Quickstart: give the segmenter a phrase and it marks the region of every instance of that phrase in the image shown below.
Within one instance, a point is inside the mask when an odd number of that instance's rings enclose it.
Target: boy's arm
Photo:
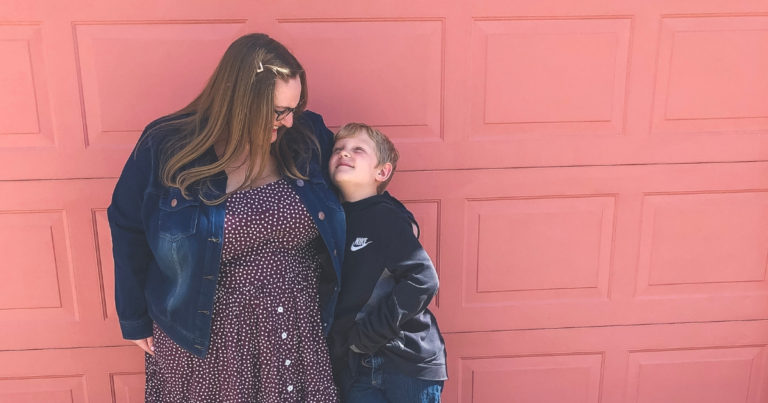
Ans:
[[[386,268],[393,276],[395,284],[390,294],[383,298],[367,312],[366,316],[357,320],[351,332],[349,341],[350,347],[357,352],[372,353],[398,335],[402,324],[425,310],[438,289],[438,279],[436,271],[428,255],[416,238],[410,221],[401,216],[399,220],[390,221],[388,226],[393,228],[387,235],[391,241],[384,251],[383,257],[387,263]]]

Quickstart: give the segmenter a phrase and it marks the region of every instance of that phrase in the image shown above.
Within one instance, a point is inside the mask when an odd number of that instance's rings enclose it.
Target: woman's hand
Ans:
[[[144,339],[134,340],[130,340],[134,343],[141,348],[147,353],[153,356],[155,355],[154,348],[154,341],[152,336],[149,337]]]

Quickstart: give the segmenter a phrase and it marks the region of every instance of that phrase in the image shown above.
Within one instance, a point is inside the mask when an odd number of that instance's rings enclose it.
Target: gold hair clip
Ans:
[[[272,65],[266,65],[266,67],[270,68],[276,76],[281,74],[284,75],[288,75],[290,74],[290,70],[286,68]]]
[[[289,75],[290,73],[290,69],[282,67],[271,65],[263,65],[261,61],[260,62],[259,60],[258,65],[256,72],[258,73],[263,72],[265,67],[267,67],[271,69],[275,75]]]

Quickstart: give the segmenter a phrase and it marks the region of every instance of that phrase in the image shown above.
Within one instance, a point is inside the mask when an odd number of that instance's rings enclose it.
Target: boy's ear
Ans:
[[[376,174],[375,178],[377,182],[383,182],[385,181],[391,176],[392,172],[392,164],[390,163],[384,163],[378,170]]]

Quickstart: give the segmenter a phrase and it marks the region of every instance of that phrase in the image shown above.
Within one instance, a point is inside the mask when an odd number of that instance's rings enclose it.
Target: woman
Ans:
[[[230,45],[202,93],[186,107],[147,126],[118,181],[108,213],[112,234],[115,265],[116,304],[123,336],[143,348],[146,354],[146,402],[337,401],[324,336],[329,327],[338,292],[338,281],[344,241],[344,216],[338,201],[328,186],[326,167],[333,137],[319,115],[304,110],[307,99],[306,75],[298,61],[283,45],[261,33],[243,36]]]

